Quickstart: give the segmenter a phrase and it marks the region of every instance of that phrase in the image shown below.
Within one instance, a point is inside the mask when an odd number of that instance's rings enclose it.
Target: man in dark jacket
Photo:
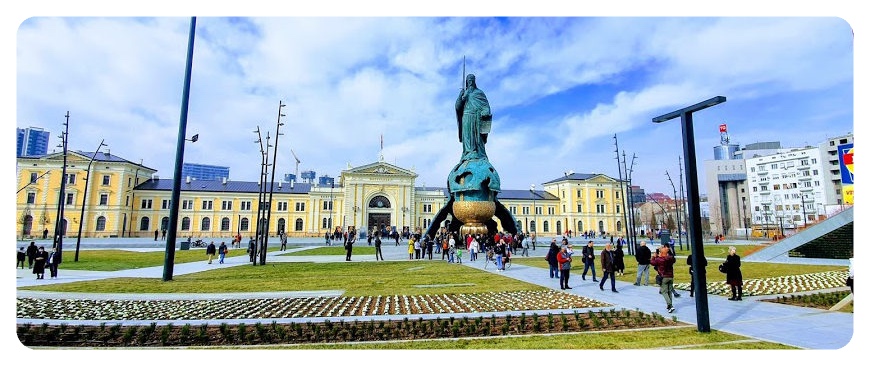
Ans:
[[[206,249],[206,253],[208,257],[208,264],[212,264],[212,262],[213,258],[216,253],[216,247],[213,242],[214,241],[210,242]]]
[[[28,262],[28,269],[32,269],[34,261],[38,251],[38,249],[34,241],[31,241],[30,245],[28,246],[26,250],[26,254]]]
[[[549,272],[550,278],[560,278],[559,274],[560,270],[558,265],[557,256],[559,254],[560,250],[556,243],[555,239],[553,239],[550,245],[549,251],[545,257],[549,265]]]
[[[346,251],[346,261],[351,261],[352,252],[353,248],[353,245],[356,239],[356,234],[355,229],[351,229],[353,230],[350,230],[346,237],[345,247]]]
[[[592,281],[597,281],[596,277],[597,277],[594,264],[595,256],[594,252],[593,241],[589,240],[587,244],[588,245],[583,248],[582,252],[584,267],[583,273],[581,277],[585,282],[585,277],[588,271],[591,267],[592,273]]]
[[[651,252],[647,245],[646,241],[641,241],[640,246],[637,250],[635,255],[638,265],[636,280],[634,284],[636,286],[640,286],[641,280],[643,277],[644,281],[644,286],[649,286],[649,271],[651,255]]]
[[[605,247],[600,254],[601,258],[601,265],[603,273],[602,278],[599,284],[599,288],[603,291],[604,289],[603,287],[608,278],[610,279],[611,291],[615,293],[619,293],[618,292],[615,287],[615,272],[614,253],[612,249],[612,244],[606,242]]]
[[[650,263],[657,268],[659,275],[663,278],[660,287],[660,292],[666,301],[668,313],[672,313],[674,309],[672,305],[673,301],[673,275],[674,271],[673,266],[676,261],[674,257],[670,255],[668,248],[662,245],[659,249],[656,255],[651,259]]]

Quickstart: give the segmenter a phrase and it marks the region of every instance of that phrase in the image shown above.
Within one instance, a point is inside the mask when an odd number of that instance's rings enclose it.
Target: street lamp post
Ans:
[[[271,178],[269,184],[269,194],[268,203],[266,207],[267,212],[266,213],[265,232],[263,248],[260,254],[260,264],[264,266],[266,259],[266,250],[268,243],[268,237],[271,214],[271,204],[273,195],[275,174],[277,161],[277,149],[278,139],[281,134],[280,131],[280,127],[285,124],[281,122],[281,117],[286,116],[280,112],[285,105],[279,100],[279,104],[277,121],[275,142],[273,156]],[[265,185],[264,188],[264,197],[265,195]],[[268,133],[267,135],[267,141],[268,139]]]
[[[65,190],[68,177],[66,171],[68,146],[69,116],[69,112],[68,110],[65,116],[66,119],[64,123],[65,129],[61,136],[62,141],[63,155],[62,177],[58,200],[57,216],[53,241],[54,242],[53,246],[56,251],[56,260],[59,265],[62,259],[62,243],[65,232],[66,226],[64,222]]]
[[[334,182],[334,178],[331,183],[330,195],[329,208],[329,221],[327,227],[327,235],[331,235],[332,228],[333,224],[332,225],[333,219],[332,220],[333,214],[333,198]]]
[[[741,196],[742,202],[743,215],[744,225],[745,237],[747,241],[749,238],[749,219],[746,213],[746,196],[742,197]]]
[[[627,200],[626,195],[628,191],[625,186],[626,181],[623,180],[622,169],[622,164],[620,164],[618,142],[616,134],[614,134],[615,151],[618,170],[618,174],[620,185],[620,190],[622,195],[623,215],[623,222],[625,226],[625,237],[628,249],[629,249],[629,254],[633,254],[633,245],[631,245],[630,232],[631,234],[630,228],[627,209],[628,210]],[[626,174],[626,180],[628,178]]]
[[[805,228],[807,225],[807,218],[805,202],[804,200],[805,194],[802,193],[801,196],[801,203],[803,215],[803,227]]]
[[[403,213],[403,224],[401,236],[403,236],[404,238],[405,233],[404,226],[407,224],[406,215],[409,209],[405,206],[404,205],[401,209]],[[356,206],[354,206],[354,212],[356,212]]]
[[[681,122],[686,175],[688,179],[687,190],[687,198],[689,211],[688,222],[690,230],[690,245],[693,253],[692,264],[695,274],[692,279],[694,288],[698,290],[695,297],[697,313],[698,330],[702,332],[710,332],[709,312],[707,299],[705,267],[700,263],[704,257],[702,237],[697,234],[700,233],[700,206],[694,135],[692,114],[703,109],[725,102],[726,98],[722,96],[717,96],[691,106],[656,117],[651,120],[655,123],[660,123],[680,116]]]
[[[86,172],[85,183],[83,194],[82,204],[80,218],[79,220],[80,222],[78,231],[74,261],[77,262],[79,257],[79,252],[82,233],[82,228],[85,223],[85,219],[84,215],[88,190],[90,183],[89,179],[90,171],[91,166],[97,154],[102,146],[108,146],[104,142],[104,138],[96,150],[93,154],[88,164]]]
[[[170,210],[168,234],[166,238],[164,267],[163,274],[163,281],[168,281],[172,280],[174,267],[175,244],[178,216],[178,212],[181,184],[181,174],[183,162],[190,89],[190,85],[192,70],[196,17],[191,17],[187,55],[179,127],[176,147],[177,149],[176,154],[173,185],[170,202]]]

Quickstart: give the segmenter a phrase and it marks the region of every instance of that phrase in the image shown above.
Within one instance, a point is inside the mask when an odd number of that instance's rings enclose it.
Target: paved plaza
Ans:
[[[736,334],[760,340],[774,342],[806,349],[822,350],[839,349],[849,344],[853,335],[854,318],[852,313],[829,311],[758,301],[764,297],[754,296],[745,297],[743,302],[729,301],[724,296],[708,295],[709,320],[712,329]],[[637,310],[648,313],[656,312],[689,324],[697,324],[695,298],[689,297],[687,292],[681,291],[682,296],[674,299],[675,313],[666,314],[664,302],[656,286],[633,286],[633,278],[617,277],[616,286],[619,293],[599,290],[596,281],[583,281],[576,271],[571,277],[569,293],[611,304],[613,308]],[[29,269],[17,269],[17,287],[53,283],[61,283],[121,277],[162,278],[163,266],[105,272],[65,270],[61,267],[58,278],[37,281]],[[558,280],[549,278],[547,269],[515,264],[507,271],[496,271],[490,266],[485,270],[482,257],[477,261],[463,260],[463,265],[522,281],[558,290]],[[268,252],[267,262],[344,262],[344,256],[280,256],[280,254],[324,245],[323,239],[290,238],[287,246],[303,246],[282,251]],[[147,251],[162,251],[165,243],[139,238],[87,239],[82,241],[82,249],[111,248]],[[342,291],[315,291],[281,294],[161,294],[146,295],[151,299],[201,299],[267,296],[337,296]],[[204,261],[176,264],[172,273],[177,276],[203,271],[250,264],[247,256],[227,257],[222,266],[210,265]],[[131,294],[95,294],[51,293],[19,290],[17,296],[59,298],[141,299],[143,295]],[[385,260],[407,261],[407,242],[403,240],[398,247],[388,240],[382,247]],[[544,257],[550,238],[540,238],[537,250],[529,252],[531,257]],[[359,317],[358,319],[401,319],[404,315]],[[375,261],[374,255],[353,255],[353,261]],[[75,242],[65,244],[65,259],[74,253]],[[68,324],[97,324],[105,321],[62,321]],[[278,322],[307,321],[312,318],[274,319]],[[831,260],[821,264],[847,265],[849,261]],[[602,248],[605,240],[595,238],[596,248]],[[46,321],[33,319],[18,319],[18,323]],[[587,241],[581,238],[571,238],[572,243],[578,244]],[[520,311],[493,313],[497,315],[511,314],[519,315]],[[708,273],[708,280],[717,278],[718,273]],[[749,242],[729,242],[725,245],[749,244]],[[357,246],[367,246],[366,240],[357,241]],[[440,260],[440,255],[433,255],[433,260]],[[475,313],[487,317],[490,313]],[[714,264],[717,258],[708,258]],[[137,324],[133,320],[124,323]],[[152,321],[140,321],[145,325]]]

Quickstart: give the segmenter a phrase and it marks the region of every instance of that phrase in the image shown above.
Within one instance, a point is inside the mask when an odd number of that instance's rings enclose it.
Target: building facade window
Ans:
[[[102,184],[103,186],[107,186],[110,185],[110,175],[103,175],[102,178]]]
[[[102,216],[99,216],[96,221],[95,230],[96,231],[100,232],[105,231],[106,223],[106,218]]]
[[[181,226],[181,230],[184,231],[189,231],[190,229],[190,227],[191,221],[189,217],[185,217],[182,219]]]
[[[301,212],[305,210],[305,203],[303,202],[296,202],[295,205],[295,211],[297,212]]]
[[[31,172],[30,175],[30,183],[36,183],[36,182],[38,178],[38,173],[34,172]]]
[[[288,207],[288,202],[284,201],[282,201],[277,203],[277,211],[287,211]]]
[[[185,210],[192,210],[193,208],[193,200],[182,200],[182,209]]]
[[[603,198],[604,198],[604,191],[602,190],[596,190],[596,198],[600,199]]]
[[[240,224],[240,231],[248,231],[249,229],[249,222],[248,218],[242,218]]]
[[[221,231],[229,231],[230,229],[230,219],[226,217],[223,217],[221,221]]]
[[[201,220],[201,231],[209,231],[210,229],[210,218],[206,217]]]
[[[150,219],[147,217],[142,217],[140,221],[140,226],[139,230],[141,231],[145,231],[149,230],[150,223]]]
[[[142,199],[141,202],[141,209],[151,209],[152,207],[152,199]]]
[[[29,204],[35,204],[35,200],[36,194],[35,192],[28,192],[27,195],[27,199],[26,203]]]
[[[203,200],[205,201],[202,201],[201,209],[204,210],[213,210],[213,201],[207,200]]]
[[[295,222],[295,231],[302,231],[303,229],[303,221],[301,218],[297,218]]]
[[[544,220],[543,223],[543,229],[545,233],[548,232],[549,232],[549,222],[546,220]]]
[[[226,211],[231,211],[232,209],[232,201],[230,200],[222,200],[221,209],[221,210]]]
[[[73,193],[67,193],[66,196],[65,204],[68,205],[73,205],[74,203],[74,199],[75,197]]]
[[[245,211],[251,211],[251,201],[244,201],[240,202],[240,210]]]
[[[104,206],[106,206],[108,203],[108,194],[100,194],[99,203],[99,205]]]

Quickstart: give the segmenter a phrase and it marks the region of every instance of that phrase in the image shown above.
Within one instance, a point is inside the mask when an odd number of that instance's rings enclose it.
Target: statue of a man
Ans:
[[[466,78],[466,88],[460,92],[455,104],[458,125],[459,139],[463,146],[463,151],[461,160],[478,159],[487,158],[485,148],[487,137],[491,129],[492,116],[489,103],[483,91],[477,88],[475,80],[475,75],[469,74]]]

